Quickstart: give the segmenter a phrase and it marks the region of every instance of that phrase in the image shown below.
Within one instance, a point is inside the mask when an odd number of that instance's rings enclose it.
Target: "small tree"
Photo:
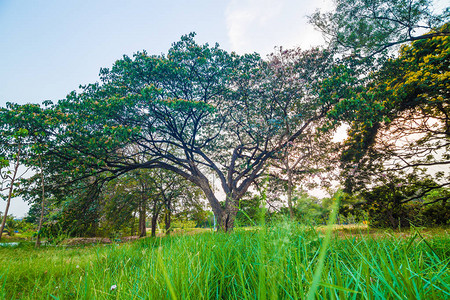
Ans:
[[[45,141],[51,121],[44,112],[45,110],[36,104],[28,104],[22,105],[7,103],[7,107],[0,110],[1,116],[0,116],[2,124],[0,127],[0,133],[3,139],[5,140],[1,150],[7,153],[15,153],[15,167],[23,166],[27,168],[32,168],[39,173],[41,190],[40,199],[43,213],[45,204],[44,169],[42,156],[46,151],[46,146]],[[40,247],[40,231],[42,224],[44,215],[41,215],[38,227],[38,231],[36,243],[36,247]],[[50,104],[45,101],[45,105]]]
[[[19,173],[19,168],[23,153],[23,139],[28,135],[28,131],[24,129],[20,129],[11,136],[7,136],[3,135],[2,138],[6,141],[4,145],[9,145],[6,149],[2,147],[2,152],[9,156],[13,162],[12,170],[8,168],[9,166],[9,159],[1,158],[0,162],[2,169],[0,169],[1,183],[1,191],[7,190],[7,200],[5,210],[3,216],[2,222],[0,228],[0,239],[1,239],[7,218],[11,200],[14,196],[14,189],[17,183],[17,181],[21,176]]]

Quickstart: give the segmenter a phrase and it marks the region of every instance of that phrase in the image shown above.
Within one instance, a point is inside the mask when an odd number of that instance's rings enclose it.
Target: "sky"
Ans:
[[[66,0],[62,1],[44,0],[0,0],[0,106],[4,107],[7,102],[21,103],[39,103],[45,100],[58,101],[81,85],[98,81],[99,68],[109,67],[124,55],[131,56],[134,52],[145,50],[150,54],[166,53],[171,44],[179,40],[181,36],[193,32],[197,33],[196,40],[201,43],[219,44],[223,49],[241,54],[256,52],[266,55],[273,51],[275,46],[291,47],[300,46],[305,49],[324,43],[321,34],[315,31],[313,27],[307,23],[307,16],[319,8],[323,9],[331,7],[331,0],[318,0],[314,1],[298,0],[176,0],[169,1],[137,0],[118,1],[114,0],[86,1]],[[9,212],[17,217],[22,217],[28,212],[28,205],[20,199],[13,199]],[[4,211],[6,201],[0,201],[0,211]]]
[[[130,56],[135,52],[145,50],[150,54],[166,53],[172,43],[178,41],[182,35],[192,32],[197,32],[196,40],[201,43],[218,44],[226,50],[240,53],[257,52],[263,55],[270,53],[275,46],[308,48],[323,43],[321,34],[315,31],[307,22],[306,16],[319,7],[330,7],[331,0],[306,1],[302,0],[199,0],[145,1],[129,0],[125,1],[105,0],[96,1],[10,0],[0,0],[0,106],[5,106],[6,102],[24,103],[63,99],[70,91],[78,89],[79,85],[98,81],[98,74],[101,67],[109,67],[125,54]]]

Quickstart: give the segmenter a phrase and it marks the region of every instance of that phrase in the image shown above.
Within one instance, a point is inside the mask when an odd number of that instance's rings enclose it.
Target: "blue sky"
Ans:
[[[100,68],[110,66],[124,54],[131,55],[135,52],[145,49],[151,54],[165,53],[173,42],[177,41],[184,34],[195,31],[199,42],[219,43],[224,49],[239,52],[256,52],[267,54],[276,46],[288,47],[298,45],[308,48],[322,42],[321,35],[306,23],[306,15],[311,13],[318,7],[326,7],[331,0],[318,0],[313,5],[311,1],[279,0],[240,0],[224,1],[214,0],[142,1],[132,0],[124,1],[104,0],[98,1],[0,0],[0,106],[4,106],[6,102],[28,103],[64,98],[70,91],[77,89],[79,85],[97,81]]]

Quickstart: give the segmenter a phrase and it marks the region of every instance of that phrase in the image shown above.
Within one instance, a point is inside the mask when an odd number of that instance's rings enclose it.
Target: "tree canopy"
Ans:
[[[72,179],[91,176],[101,173],[116,176],[140,168],[161,168],[174,172],[197,185],[202,189],[221,225],[226,230],[233,227],[239,200],[257,178],[263,174],[268,161],[282,151],[288,143],[301,139],[318,121],[323,119],[342,94],[348,93],[348,69],[341,65],[336,64],[330,52],[314,49],[308,51],[294,50],[282,50],[265,60],[254,54],[240,56],[234,53],[228,53],[217,46],[197,45],[192,34],[175,43],[166,55],[149,55],[145,52],[138,52],[132,58],[125,56],[110,68],[101,70],[101,82],[85,86],[80,94],[73,92],[65,99],[53,105],[47,114],[46,120],[53,125],[46,132],[47,158],[54,173],[63,174]],[[211,184],[211,175],[218,179],[221,189],[226,196],[222,204]]]
[[[352,120],[346,147],[342,159],[348,165],[347,172],[348,183],[367,183],[372,181],[370,174],[379,176],[387,171],[417,173],[420,168],[435,166],[435,167],[449,165],[449,96],[448,91],[450,86],[449,75],[449,46],[450,37],[436,37],[431,39],[417,41],[403,47],[399,57],[387,61],[381,70],[372,74],[371,79],[365,91],[356,96],[338,110],[343,110],[350,103],[358,103],[350,113],[342,114],[336,114]],[[435,174],[436,179],[444,185],[448,185],[450,178],[445,168]],[[363,169],[367,172],[356,172]]]
[[[310,21],[318,30],[322,32],[332,45],[343,51],[349,51],[355,55],[372,56],[383,52],[390,47],[417,40],[450,35],[449,27],[442,27],[448,20],[450,13],[449,6],[440,12],[436,12],[430,0],[359,0],[355,1],[335,0],[335,10],[323,13],[319,11],[310,16]]]

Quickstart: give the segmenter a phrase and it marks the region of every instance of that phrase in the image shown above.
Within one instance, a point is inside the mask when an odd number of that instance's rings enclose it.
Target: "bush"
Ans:
[[[176,220],[171,223],[171,228],[179,228],[183,229],[190,228],[195,228],[196,226],[196,221],[186,220]]]
[[[371,227],[380,228],[392,228],[416,226],[435,226],[450,225],[450,205],[444,202],[438,203],[428,204],[418,201],[395,205],[393,203],[379,202],[371,203],[368,209],[369,223]]]
[[[419,206],[416,210],[416,214],[414,215],[415,219],[412,219],[412,224],[420,226],[433,226],[450,225],[450,204],[445,202],[440,203],[428,204],[419,204]]]
[[[437,184],[430,180],[420,181],[412,181],[406,185],[400,178],[395,178],[382,185],[374,187],[371,191],[363,192],[361,195],[365,201],[363,208],[368,213],[369,223],[371,227],[375,227],[382,228],[387,227],[394,228],[416,226],[430,226],[445,225],[449,224],[450,214],[449,206],[445,199],[450,198],[450,190],[443,188],[438,188]],[[403,203],[407,199],[413,199],[425,188],[431,188],[429,193],[415,200]]]

